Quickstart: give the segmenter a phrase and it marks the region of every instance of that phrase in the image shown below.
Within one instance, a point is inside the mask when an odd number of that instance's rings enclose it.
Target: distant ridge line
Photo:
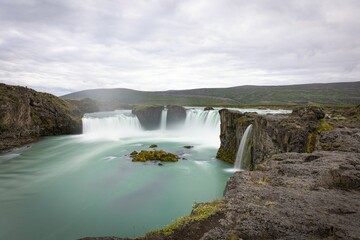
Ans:
[[[237,105],[241,104],[266,105],[290,105],[313,104],[330,104],[334,105],[355,104],[360,104],[360,81],[355,82],[317,83],[305,84],[266,86],[248,85],[223,88],[205,88],[182,90],[152,91],[142,91],[124,88],[107,88],[83,90],[62,96],[62,98],[69,99],[73,99],[90,98],[98,102],[105,102],[119,104],[159,104],[163,105],[170,104],[193,105]]]

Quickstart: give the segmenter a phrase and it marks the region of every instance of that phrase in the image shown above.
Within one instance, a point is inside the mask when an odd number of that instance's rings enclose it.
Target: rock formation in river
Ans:
[[[161,117],[162,112],[164,108],[164,106],[148,106],[144,105],[146,106],[138,106],[133,108],[132,113],[137,116],[142,126],[145,130],[154,130],[159,129]],[[166,107],[168,112],[167,115],[167,126],[171,128],[173,126],[177,124],[180,124],[184,122],[186,117],[186,113],[185,109],[181,106],[174,105],[170,105]]]
[[[97,111],[95,103],[89,99],[77,101],[73,100],[70,102],[59,98],[51,94],[38,92],[24,87],[0,84],[0,152],[15,147],[34,141],[41,136],[80,133],[82,128],[81,119],[84,111]]]
[[[177,155],[163,151],[164,150],[141,150],[139,153],[135,152],[133,152],[129,155],[132,157],[132,161],[135,162],[157,161],[166,162],[177,162],[179,158]]]
[[[161,118],[162,110],[165,108],[162,106],[138,106],[133,108],[132,113],[137,116],[142,126],[145,130],[154,130],[159,128],[159,126]]]
[[[168,111],[167,116],[167,128],[169,128],[169,129],[177,127],[179,125],[183,124],[186,118],[186,111],[184,107],[175,105],[168,105],[167,107]]]

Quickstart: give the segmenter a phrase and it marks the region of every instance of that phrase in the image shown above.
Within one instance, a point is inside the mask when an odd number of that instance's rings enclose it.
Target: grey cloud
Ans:
[[[249,84],[284,84],[318,82],[358,81],[360,73],[359,65],[360,61],[360,34],[358,13],[360,9],[360,2],[355,0],[284,1],[280,0],[264,1],[227,0],[171,1],[160,0],[142,1],[105,1],[95,0],[91,1],[3,0],[0,5],[0,81],[28,86],[58,94],[89,88],[106,87],[124,87],[145,90],[160,90],[205,87],[225,87]]]

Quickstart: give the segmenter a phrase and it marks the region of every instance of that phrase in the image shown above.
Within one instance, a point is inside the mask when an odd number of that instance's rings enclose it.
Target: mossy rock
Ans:
[[[233,164],[235,161],[236,155],[236,151],[228,151],[222,147],[220,147],[217,153],[216,158],[222,160],[231,164]],[[232,153],[233,152],[235,153]]]
[[[140,162],[153,161],[172,162],[177,162],[179,158],[177,155],[163,151],[164,150],[152,150],[148,151],[146,150],[142,150],[141,152],[135,155],[132,155],[133,159],[131,160],[134,162]]]
[[[130,153],[130,156],[135,156],[139,153],[136,151],[134,151]]]
[[[155,148],[159,146],[156,144],[152,144],[148,147],[151,148]]]
[[[320,119],[319,122],[319,127],[314,131],[309,133],[308,138],[306,149],[306,152],[309,153],[313,152],[315,149],[318,135],[325,131],[329,131],[333,129],[333,125],[332,127],[325,119]]]

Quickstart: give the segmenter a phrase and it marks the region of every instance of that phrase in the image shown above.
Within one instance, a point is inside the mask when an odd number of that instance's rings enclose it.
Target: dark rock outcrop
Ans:
[[[219,110],[221,123],[220,136],[221,144],[219,149],[217,153],[217,158],[230,163],[234,163],[239,144],[240,144],[241,138],[245,131],[246,127],[254,122],[254,118],[250,114],[246,115],[237,111],[233,111],[225,109]]]
[[[138,106],[134,108],[133,107],[132,113],[137,116],[142,126],[145,130],[154,130],[159,128],[161,118],[162,110],[165,108],[162,106]]]
[[[146,130],[154,130],[159,129],[160,125],[162,111],[164,110],[164,106],[138,106],[132,109],[132,113],[137,116],[142,126]],[[174,105],[166,106],[167,110],[167,128],[171,128],[183,124],[186,118],[186,109],[181,106]]]
[[[296,108],[293,113],[289,115],[260,115],[253,113],[242,113],[225,109],[220,110],[221,128],[221,145],[217,154],[217,158],[232,163],[235,161],[237,150],[242,137],[248,125],[253,124],[251,145],[252,147],[252,163],[255,164],[261,162],[275,154],[287,152],[312,152],[315,148],[318,134],[323,131],[322,126],[326,124],[323,119],[324,114],[321,108],[313,107]]]
[[[73,101],[69,102],[47,93],[42,93],[23,87],[0,84],[0,152],[12,148],[35,141],[42,136],[81,133],[82,127],[81,118],[83,114],[83,109],[76,107],[82,105],[89,107],[94,103],[87,100],[83,101]]]
[[[186,111],[184,107],[175,105],[171,105],[167,106],[168,111],[167,116],[167,128],[172,129],[170,128],[175,128],[178,126],[183,124],[186,118]]]

